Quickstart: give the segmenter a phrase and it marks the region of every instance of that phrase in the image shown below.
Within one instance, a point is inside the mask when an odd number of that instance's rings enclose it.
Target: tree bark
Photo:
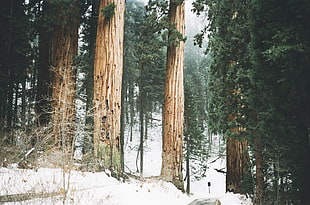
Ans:
[[[237,193],[243,193],[242,188],[241,181],[242,181],[245,174],[249,167],[248,143],[245,141],[237,140],[230,137],[227,139],[226,152],[226,166],[227,170],[226,179],[226,191]]]
[[[116,172],[121,173],[121,160],[120,139],[121,95],[123,64],[124,13],[125,9],[125,1],[113,0],[100,0],[100,11],[110,5],[115,5],[113,16],[107,17],[104,13],[100,12],[98,21],[96,42],[94,72],[94,152],[94,156],[103,162],[104,167]]]
[[[44,2],[42,12],[42,24],[40,28],[39,35],[39,58],[37,79],[37,91],[35,109],[37,117],[36,121],[39,126],[48,124],[50,119],[51,105],[51,82],[50,63],[51,65],[50,58],[50,54],[51,32],[48,32],[48,24],[47,22],[49,10],[49,3]]]
[[[257,205],[263,205],[264,203],[264,186],[265,188],[264,182],[263,163],[263,158],[262,149],[261,140],[262,139],[258,138],[254,140],[255,150],[255,156],[256,174],[256,187],[255,200],[254,204]]]
[[[163,130],[163,147],[162,160],[161,177],[165,180],[173,183],[178,188],[184,191],[183,177],[182,170],[183,140],[184,94],[183,78],[184,60],[184,42],[180,39],[179,46],[171,45],[168,48],[166,70],[165,92]],[[177,30],[184,36],[185,31],[185,14],[184,9],[185,5],[185,1],[175,1],[170,1],[169,18],[170,22],[175,25]]]
[[[50,62],[51,78],[52,85],[51,87],[52,103],[51,101],[52,109],[52,119],[53,131],[52,131],[55,141],[56,146],[62,146],[67,150],[71,149],[75,132],[75,106],[76,84],[76,70],[72,59],[77,55],[78,49],[78,8],[77,1],[74,1],[69,4],[65,2],[60,2],[50,3],[53,8],[53,14],[56,18],[53,28],[53,33],[51,37],[51,41],[49,53]]]

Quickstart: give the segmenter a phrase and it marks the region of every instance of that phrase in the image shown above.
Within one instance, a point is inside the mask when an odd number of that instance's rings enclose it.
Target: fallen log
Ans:
[[[9,202],[18,202],[32,199],[39,198],[46,198],[53,197],[57,196],[64,195],[64,192],[62,191],[59,191],[57,192],[43,193],[45,192],[38,193],[24,193],[18,194],[4,195],[0,195],[0,203]]]

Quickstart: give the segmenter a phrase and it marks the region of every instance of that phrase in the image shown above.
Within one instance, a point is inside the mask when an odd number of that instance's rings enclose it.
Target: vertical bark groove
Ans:
[[[99,11],[100,11],[111,3],[116,5],[113,16],[107,19],[102,15],[102,12],[99,13],[96,42],[94,73],[94,144],[94,156],[101,160],[106,168],[120,172],[121,168],[120,138],[121,104],[121,91],[123,67],[123,47],[124,21],[125,1],[113,0],[101,0]]]
[[[78,52],[78,6],[77,1],[74,1],[69,4],[61,2],[47,2],[53,10],[50,11],[50,15],[57,19],[53,22],[55,22],[52,26],[52,34],[50,39],[49,52],[49,68],[51,76],[51,92],[52,100],[51,104],[52,108],[52,119],[53,131],[52,131],[55,141],[55,146],[63,146],[66,150],[71,151],[73,141],[75,133],[75,106],[76,84],[76,69],[73,60]]]
[[[163,131],[163,143],[162,164],[161,175],[164,180],[174,183],[179,189],[184,190],[183,181],[182,166],[183,144],[183,128],[184,106],[183,74],[184,62],[184,42],[180,41],[178,46],[171,45],[168,47],[166,71],[165,94],[164,112]],[[183,1],[179,3],[174,1],[170,2],[169,18],[170,22],[174,24],[179,32],[183,35],[185,34],[185,14],[184,10],[185,2]]]

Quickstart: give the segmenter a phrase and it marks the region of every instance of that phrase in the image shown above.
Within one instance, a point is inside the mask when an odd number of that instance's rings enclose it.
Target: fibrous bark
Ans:
[[[52,99],[51,103],[52,109],[52,124],[53,128],[52,132],[57,147],[61,145],[67,149],[71,149],[75,132],[75,106],[76,84],[76,69],[73,63],[73,58],[77,55],[78,49],[78,6],[76,1],[74,1],[69,4],[66,2],[56,2],[52,3],[55,18],[53,26],[49,51],[49,57],[50,63],[49,67],[51,75],[51,93]]]
[[[184,64],[184,42],[179,38],[179,45],[171,45],[168,47],[166,71],[165,94],[164,110],[163,133],[163,143],[162,164],[161,175],[164,180],[174,183],[179,189],[184,190],[183,183],[182,165],[183,143],[183,134],[184,100],[183,72]],[[184,11],[185,1],[170,1],[169,18],[170,21],[183,36],[185,32],[185,13]]]
[[[124,25],[124,19],[125,1],[113,0],[101,0],[99,12],[106,8],[114,9],[114,14],[108,16],[104,13],[100,12],[98,21],[95,53],[94,76],[94,153],[95,157],[102,161],[105,167],[117,172],[121,171],[120,129],[121,115],[121,91],[123,67],[123,47]]]

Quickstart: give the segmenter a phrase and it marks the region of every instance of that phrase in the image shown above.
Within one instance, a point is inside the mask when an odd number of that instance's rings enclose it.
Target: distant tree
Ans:
[[[79,61],[79,70],[77,70],[85,76],[80,79],[81,83],[81,88],[77,92],[80,99],[86,103],[85,112],[85,120],[84,135],[81,141],[84,153],[88,156],[92,156],[93,152],[93,104],[94,76],[94,60],[96,40],[97,25],[99,6],[100,1],[89,1],[82,5],[82,16],[81,20],[82,36],[82,44],[80,47],[80,52],[77,60]]]
[[[207,162],[209,154],[209,148],[208,143],[212,143],[207,136],[206,117],[207,96],[206,98],[207,82],[207,67],[210,61],[209,56],[205,56],[204,49],[194,45],[193,37],[199,31],[196,23],[202,19],[193,22],[191,18],[192,25],[187,25],[187,29],[186,34],[187,40],[185,44],[185,59],[184,94],[184,156],[186,164],[185,170],[186,174],[185,178],[186,180],[186,193],[190,193],[190,185],[192,177],[197,180],[201,179],[205,174],[207,167]]]
[[[1,52],[0,61],[0,119],[1,131],[12,131],[13,128],[16,129],[20,128],[25,125],[28,118],[25,116],[27,107],[31,107],[27,100],[30,96],[26,93],[29,92],[30,88],[26,88],[26,83],[30,82],[33,71],[33,67],[29,66],[32,57],[31,54],[31,47],[30,42],[33,42],[32,36],[30,32],[30,15],[27,14],[27,9],[23,1],[2,1],[1,3],[0,16],[1,20],[0,27],[1,32],[0,37],[1,44],[0,47]],[[9,140],[11,143],[15,143],[14,135],[11,134]]]
[[[94,156],[102,162],[104,167],[109,169],[116,173],[121,172],[120,132],[121,102],[122,77],[123,69],[123,55],[124,21],[125,1],[111,0],[101,0],[100,4],[97,30],[95,56],[94,71]]]

